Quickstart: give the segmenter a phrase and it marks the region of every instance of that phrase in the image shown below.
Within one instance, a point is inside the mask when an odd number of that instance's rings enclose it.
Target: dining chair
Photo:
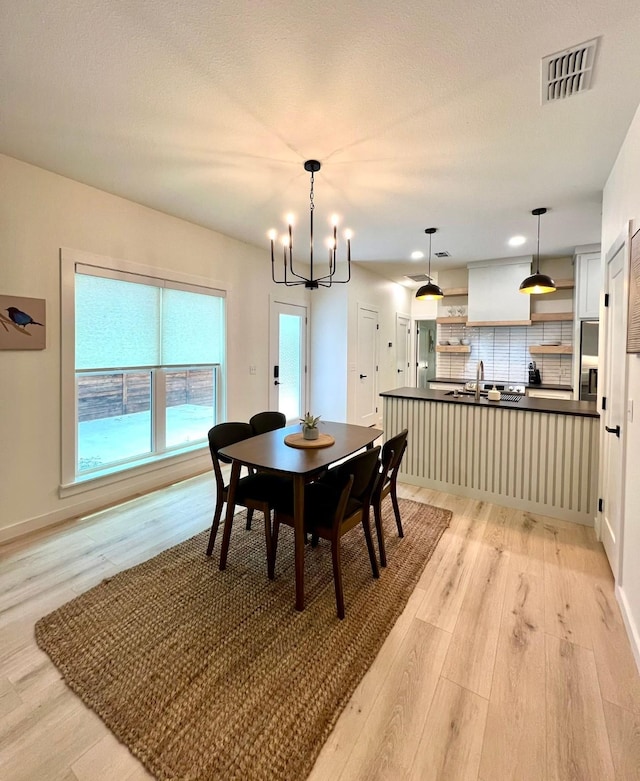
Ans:
[[[337,612],[338,618],[343,619],[345,614],[342,575],[340,538],[358,525],[362,526],[369,556],[373,577],[378,578],[379,572],[372,539],[369,518],[371,499],[379,474],[379,458],[380,449],[379,445],[355,456],[331,469],[319,480],[305,486],[304,503],[305,532],[311,533],[314,548],[320,538],[330,540]],[[290,494],[275,506],[271,552],[275,566],[279,529],[282,522],[293,527],[293,500]]]
[[[263,513],[264,519],[268,570],[269,578],[273,577],[271,545],[272,545],[271,518],[271,509],[274,497],[283,492],[291,491],[289,482],[284,478],[264,473],[256,473],[241,477],[236,490],[235,504],[247,507],[247,529],[250,529],[250,520],[254,510],[258,510]],[[216,425],[208,431],[208,437],[216,484],[216,503],[206,555],[211,557],[222,513],[222,508],[228,497],[228,489],[223,478],[221,464],[228,464],[232,461],[218,452],[223,448],[254,436],[250,423],[238,422],[227,422]]]
[[[264,411],[253,415],[249,421],[254,435],[266,433],[286,426],[286,417],[282,412],[274,411]]]
[[[372,499],[376,532],[378,540],[378,546],[381,566],[386,566],[387,562],[382,523],[382,500],[390,494],[392,502],[399,538],[404,536],[397,496],[397,475],[408,444],[407,439],[409,430],[405,429],[398,434],[388,440],[382,447],[380,462],[380,477],[375,487]]]
[[[282,413],[278,411],[264,411],[253,415],[249,420],[249,424],[252,429],[252,435],[256,436],[265,433],[281,428],[286,427],[286,416]],[[252,519],[248,512],[246,526],[247,530],[250,530]],[[249,473],[254,474],[257,470],[249,466]]]

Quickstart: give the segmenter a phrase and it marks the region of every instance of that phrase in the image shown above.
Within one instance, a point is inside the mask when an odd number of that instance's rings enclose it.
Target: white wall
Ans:
[[[311,292],[311,323],[310,408],[314,415],[321,415],[323,420],[347,421],[347,327],[348,285],[338,284],[328,288],[320,288]],[[338,275],[343,278],[339,269]]]
[[[379,312],[377,388],[379,392],[395,387],[396,377],[396,313],[410,316],[412,291],[408,288],[385,279],[363,268],[352,265],[351,280],[347,285],[335,285],[328,289],[320,289],[311,293],[312,328],[311,337],[311,406],[314,413],[328,419],[356,422],[357,355],[358,305],[365,305]],[[382,404],[379,408],[379,423],[382,424]]]
[[[62,500],[58,497],[60,478],[60,247],[68,247],[171,271],[178,270],[222,283],[228,290],[228,375],[227,418],[245,420],[256,411],[269,407],[268,326],[269,293],[280,289],[271,282],[268,248],[260,249],[5,156],[0,156],[0,291],[4,294],[47,299],[47,345],[44,351],[0,351],[0,440],[4,448],[0,473],[0,540],[19,529],[23,531],[57,521],[209,467],[210,459],[205,449],[199,461],[158,470],[143,480],[128,478],[117,486]],[[287,292],[292,300],[308,301],[308,293],[302,288]],[[256,375],[248,374],[251,363],[257,367]]]
[[[627,420],[624,424],[627,428],[626,434],[624,524],[622,539],[623,551],[621,574],[618,585],[619,596],[635,648],[636,658],[640,667],[640,568],[638,564],[638,553],[640,549],[640,482],[637,477],[640,460],[640,355],[626,355],[628,377],[627,398],[635,401],[635,411],[633,423]],[[633,220],[636,231],[640,226],[640,111],[639,107],[605,187],[603,197],[602,244],[603,258],[616,239],[627,227],[628,221]]]

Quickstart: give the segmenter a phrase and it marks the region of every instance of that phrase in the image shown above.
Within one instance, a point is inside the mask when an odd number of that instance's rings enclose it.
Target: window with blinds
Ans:
[[[76,477],[82,477],[112,469],[119,469],[206,442],[208,429],[216,422],[225,344],[225,298],[221,291],[77,263],[75,267],[75,368],[77,438]]]

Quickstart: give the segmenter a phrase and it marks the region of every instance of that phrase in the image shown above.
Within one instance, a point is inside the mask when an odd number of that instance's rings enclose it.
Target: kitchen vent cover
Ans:
[[[406,278],[418,283],[431,281],[431,278],[427,274],[421,273],[420,274],[410,275],[406,275]]]
[[[451,257],[450,253],[447,251],[439,251],[434,253],[435,256],[439,258],[444,258]]]
[[[598,39],[597,38],[543,58],[541,65],[541,104],[562,100],[590,89],[594,64],[596,55]]]

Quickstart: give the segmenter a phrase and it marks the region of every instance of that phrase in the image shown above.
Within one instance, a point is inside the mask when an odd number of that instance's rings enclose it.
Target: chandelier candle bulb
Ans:
[[[275,229],[271,229],[268,233],[268,236],[270,240],[272,271],[274,264],[274,241],[277,236],[277,232]]]

